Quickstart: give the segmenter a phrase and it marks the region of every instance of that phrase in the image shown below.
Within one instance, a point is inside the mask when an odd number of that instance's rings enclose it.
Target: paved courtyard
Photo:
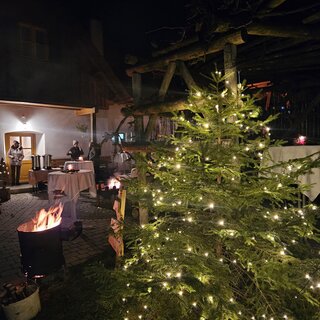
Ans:
[[[17,230],[16,230],[19,225],[30,220],[38,210],[49,207],[47,193],[45,191],[35,194],[31,192],[12,194],[10,200],[0,205],[1,214],[0,215],[0,284],[22,276],[20,269],[20,251]],[[91,199],[87,193],[82,193],[78,203],[78,218],[83,222],[83,230],[81,235],[77,238],[71,241],[63,241],[63,251],[67,267],[79,264],[105,250],[107,246],[107,237],[110,220],[113,214],[113,210],[98,207],[96,199]]]

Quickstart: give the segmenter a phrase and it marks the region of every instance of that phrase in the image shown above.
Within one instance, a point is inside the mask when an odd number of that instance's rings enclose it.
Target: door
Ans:
[[[20,177],[20,182],[28,182],[28,173],[32,166],[31,154],[32,155],[34,155],[36,150],[35,149],[35,134],[30,133],[18,132],[14,132],[12,133],[6,133],[5,136],[5,143],[6,151],[7,153],[9,149],[12,144],[13,144],[13,140],[17,140],[23,148],[24,154],[24,158],[22,162],[21,172]],[[8,156],[6,160],[9,167],[10,162]]]

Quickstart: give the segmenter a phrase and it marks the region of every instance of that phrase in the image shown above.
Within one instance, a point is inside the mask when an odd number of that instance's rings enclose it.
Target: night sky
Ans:
[[[122,0],[112,1],[92,0],[90,1],[74,1],[68,2],[68,10],[79,19],[85,22],[92,18],[96,18],[102,21],[104,26],[105,48],[105,56],[109,63],[116,69],[117,73],[124,73],[125,68],[131,66],[124,64],[124,58],[127,53],[138,57],[140,62],[150,57],[152,50],[155,50],[155,45],[160,46],[166,46],[172,41],[178,40],[181,34],[181,28],[186,24],[186,0],[165,0],[161,1],[143,0]],[[163,27],[168,27],[154,32],[152,31]],[[152,46],[151,39],[155,39]]]

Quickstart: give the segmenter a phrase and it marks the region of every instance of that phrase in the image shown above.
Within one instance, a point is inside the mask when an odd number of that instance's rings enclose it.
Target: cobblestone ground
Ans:
[[[22,276],[20,269],[20,250],[17,231],[17,227],[21,224],[28,221],[34,216],[36,212],[42,208],[49,208],[48,195],[44,192],[39,194],[24,193],[11,195],[11,199],[0,206],[1,213],[0,216],[0,283]],[[108,209],[97,207],[97,203],[95,199],[90,199],[88,194],[82,193],[78,203],[78,218],[83,222],[83,230],[81,235],[73,241],[63,241],[63,251],[67,267],[75,265],[85,261],[91,257],[100,253],[106,249],[107,243],[106,237],[108,232],[108,228],[113,211]]]

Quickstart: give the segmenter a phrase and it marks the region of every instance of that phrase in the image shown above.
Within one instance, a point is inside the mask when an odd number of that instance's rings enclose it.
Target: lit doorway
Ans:
[[[20,176],[20,182],[24,183],[29,181],[28,180],[28,173],[32,166],[32,164],[31,155],[35,154],[35,134],[31,133],[19,132],[13,132],[9,133],[5,133],[5,143],[6,153],[8,153],[10,147],[13,143],[14,140],[17,140],[23,148],[24,156],[24,160],[23,158]],[[10,166],[10,160],[7,155],[6,160],[9,168]]]

